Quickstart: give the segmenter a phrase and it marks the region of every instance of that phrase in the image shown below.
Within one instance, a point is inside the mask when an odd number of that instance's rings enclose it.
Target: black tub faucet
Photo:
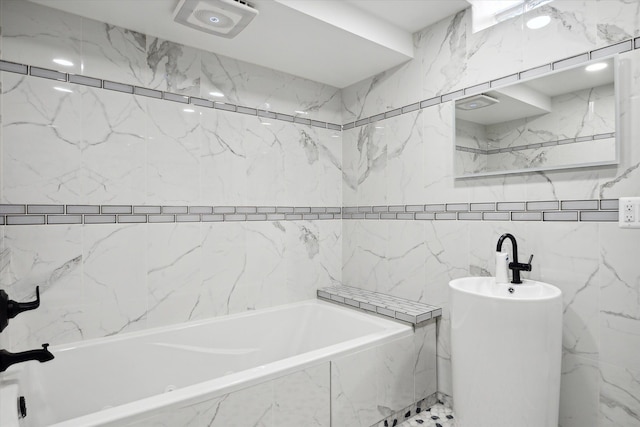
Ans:
[[[7,327],[9,319],[13,318],[20,313],[24,311],[33,310],[39,307],[40,303],[39,285],[36,288],[36,300],[34,301],[22,303],[10,300],[6,292],[0,289],[0,333]]]
[[[54,355],[47,350],[48,344],[43,344],[42,349],[13,353],[12,353],[0,348],[0,372],[4,372],[11,365],[32,360],[36,360],[42,363],[54,359]]]
[[[531,263],[533,258],[533,253],[530,257],[528,263],[518,263],[518,255],[516,239],[513,235],[509,233],[504,233],[499,239],[497,243],[497,247],[496,251],[501,253],[504,240],[508,238],[511,242],[512,246],[513,258],[513,262],[510,262],[508,266],[512,271],[512,279],[511,283],[516,284],[521,284],[520,271],[531,271],[532,267]]]

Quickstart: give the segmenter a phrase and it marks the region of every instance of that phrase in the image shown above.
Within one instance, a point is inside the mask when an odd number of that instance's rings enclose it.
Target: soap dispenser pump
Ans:
[[[509,256],[507,252],[496,252],[495,257],[495,284],[504,284],[509,283],[508,270],[509,260]]]

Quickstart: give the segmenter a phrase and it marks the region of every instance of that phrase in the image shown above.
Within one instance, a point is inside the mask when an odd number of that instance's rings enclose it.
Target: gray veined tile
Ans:
[[[395,220],[397,214],[395,213],[386,213],[384,212],[379,214],[381,220],[387,220],[391,219]]]
[[[391,205],[393,206],[388,206],[388,211],[391,212],[405,212],[405,206],[403,205]]]
[[[177,94],[168,92],[163,92],[163,99],[170,101],[171,101],[184,104],[188,104],[189,102],[189,97],[184,95]]]
[[[414,111],[420,109],[420,104],[421,103],[417,102],[416,103],[404,106],[403,108],[402,106],[402,112],[403,114]]]
[[[224,220],[224,215],[222,214],[202,214],[201,217],[202,222],[220,222]]]
[[[424,212],[425,208],[425,206],[423,205],[406,205],[405,207],[405,211],[408,212]]]
[[[310,210],[311,213],[315,213],[319,214],[320,213],[324,213],[326,212],[326,208],[322,207],[311,207]]]
[[[199,214],[177,214],[176,217],[176,222],[200,222],[201,218]]]
[[[542,212],[512,212],[511,216],[511,220],[514,221],[541,221],[542,219]]]
[[[264,214],[276,213],[276,207],[274,206],[264,206],[260,207],[257,207],[257,213],[266,213]]]
[[[495,203],[491,202],[486,202],[482,203],[472,203],[471,202],[469,211],[491,211],[495,210]]]
[[[64,205],[27,205],[27,214],[64,214]]]
[[[213,212],[213,208],[210,206],[190,206],[189,209],[189,213],[192,214],[210,214]]]
[[[82,224],[82,215],[47,215],[47,224]]]
[[[70,83],[78,84],[91,87],[98,88],[102,88],[102,80],[100,79],[79,75],[71,74],[68,77]]]
[[[294,213],[311,213],[311,208],[309,207],[294,207]]]
[[[483,220],[488,221],[509,221],[510,219],[510,213],[508,212],[484,212],[483,215]]]
[[[575,200],[571,201],[561,201],[561,210],[598,210],[599,205],[598,200]]]
[[[616,210],[616,212],[619,208],[619,200],[617,199],[602,199],[604,200],[600,200],[600,209],[603,210]]]
[[[372,212],[372,206],[358,206],[357,208],[357,212],[362,213],[368,213]]]
[[[497,210],[500,211],[523,211],[527,208],[525,202],[498,202],[497,205]]]
[[[133,213],[136,214],[160,214],[161,210],[161,206],[134,206],[133,209]]]
[[[452,92],[442,95],[441,99],[443,103],[459,97],[463,96],[464,92],[464,90],[457,90],[459,91]]]
[[[482,220],[482,212],[459,212],[458,215],[458,220]]]
[[[117,217],[118,223],[146,223],[147,221],[147,216],[145,215],[139,215],[141,214],[135,215],[124,214],[122,215],[118,215]]]
[[[558,212],[543,212],[543,221],[578,221],[578,212],[566,211],[562,211]]]
[[[2,60],[0,60],[0,71],[4,71],[21,74],[28,74],[28,66],[26,65],[11,62]]]
[[[608,222],[618,222],[618,211],[584,211],[580,213],[580,221],[585,221]]]
[[[283,213],[287,214],[290,213],[294,213],[294,207],[281,206],[277,206],[279,207],[276,207],[276,213]]]
[[[396,219],[401,220],[414,220],[415,218],[415,214],[413,213],[397,213],[396,215]]]
[[[109,90],[126,93],[133,94],[134,92],[134,87],[131,85],[115,82],[104,80],[103,83],[103,88]]]
[[[580,64],[589,60],[589,53],[585,53],[580,55],[554,62],[552,66],[554,70],[558,70]]]
[[[365,213],[365,219],[376,220],[380,219],[380,213]]]
[[[162,206],[162,213],[165,214],[184,214],[188,213],[188,207],[186,206]]]
[[[415,219],[418,220],[434,220],[435,218],[435,213],[431,212],[430,213],[424,212],[420,212],[415,214]]]
[[[441,103],[441,98],[439,97],[434,97],[429,99],[421,101],[420,104],[420,108],[422,109],[437,105]]]
[[[446,204],[446,211],[453,212],[469,211],[469,205],[466,203],[448,203],[450,204]]]
[[[526,210],[530,211],[556,210],[559,209],[559,201],[534,201],[532,202],[526,202]]]
[[[100,205],[66,205],[66,214],[100,214]],[[114,221],[115,223],[115,216]]]
[[[429,204],[425,205],[425,211],[428,212],[445,212],[446,210],[446,205],[444,204]]]
[[[101,213],[104,214],[131,214],[132,212],[132,206],[128,205],[105,205],[101,206]]]
[[[392,110],[385,113],[385,118],[391,118],[400,115],[402,112],[401,108],[397,108],[397,109]]]
[[[365,213],[353,213],[355,214],[351,214],[351,219],[365,219]]]
[[[516,73],[511,75],[499,78],[491,81],[490,84],[492,88],[502,86],[516,82],[519,80],[520,76]]]
[[[236,207],[236,213],[243,214],[252,214],[257,212],[257,207],[249,206],[240,206]]]
[[[520,72],[520,79],[523,80],[529,79],[533,77],[548,73],[552,71],[552,65],[550,64],[545,64],[545,65],[534,68],[524,71]]]
[[[457,213],[453,212],[436,212],[435,215],[435,219],[438,220],[456,220],[457,218]]]
[[[0,205],[0,214],[25,214],[26,212],[26,206],[24,205],[19,205],[15,204],[17,205]]]
[[[208,108],[214,108],[214,102],[206,99],[191,97],[190,100],[190,104],[198,106]]]
[[[591,52],[591,59],[597,59],[607,57],[619,53],[625,52],[633,49],[632,40],[627,40],[622,42],[602,48],[592,51]]]
[[[135,87],[134,90],[134,94],[142,96],[149,97],[157,99],[161,99],[162,97],[162,92],[157,90],[150,89],[141,87]]]
[[[246,215],[244,214],[224,214],[224,221],[245,221],[246,219]]]
[[[148,215],[148,222],[151,223],[174,223],[175,221],[175,216],[173,215]]]
[[[247,214],[247,221],[263,221],[267,220],[267,215],[265,214],[261,214],[256,213],[252,214]]]
[[[40,225],[45,224],[45,215],[7,215],[6,218],[6,225]]]
[[[30,66],[30,75],[37,77],[45,78],[54,80],[63,81],[67,81],[67,74],[53,70],[38,67]]]
[[[84,215],[84,223],[87,224],[115,224],[116,222],[116,215]]]
[[[318,214],[310,213],[307,213],[303,214],[303,220],[315,220],[319,219],[319,215]]]
[[[228,214],[235,213],[235,207],[231,206],[214,206],[213,208],[213,212],[217,214]]]

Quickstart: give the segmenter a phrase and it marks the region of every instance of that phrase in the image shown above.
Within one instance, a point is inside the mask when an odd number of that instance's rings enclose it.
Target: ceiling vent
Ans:
[[[463,110],[473,110],[486,107],[495,104],[499,102],[499,99],[483,94],[478,95],[456,101],[456,108]]]
[[[180,1],[174,12],[174,21],[192,28],[201,31],[227,38],[233,38],[243,30],[252,20],[258,14],[258,10],[254,8],[249,4],[240,0],[180,0]]]

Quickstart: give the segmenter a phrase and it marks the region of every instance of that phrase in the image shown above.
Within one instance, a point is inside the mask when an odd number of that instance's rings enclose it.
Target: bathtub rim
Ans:
[[[124,418],[129,423],[143,420],[151,416],[154,411],[168,411],[198,404],[231,393],[323,364],[352,352],[362,351],[413,335],[414,327],[399,321],[352,309],[316,299],[310,299],[293,303],[228,315],[158,327],[102,338],[96,338],[80,342],[64,344],[50,347],[52,352],[68,351],[93,345],[98,343],[113,342],[149,335],[160,332],[167,332],[269,312],[300,306],[322,306],[342,313],[355,318],[364,318],[382,328],[381,330],[353,339],[297,355],[221,377],[186,386],[171,392],[155,395],[53,424],[49,427],[108,426],[119,426]]]

